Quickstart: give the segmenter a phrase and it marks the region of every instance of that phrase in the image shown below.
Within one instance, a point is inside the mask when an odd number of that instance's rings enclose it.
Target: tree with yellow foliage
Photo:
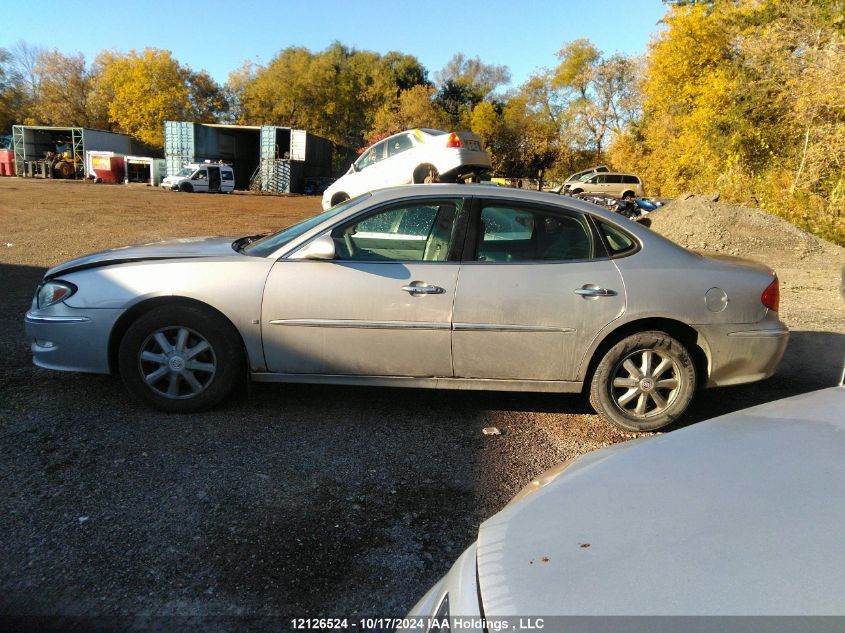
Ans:
[[[148,48],[140,52],[132,51],[125,55],[113,52],[100,53],[95,62],[94,94],[92,100],[105,106],[109,119],[120,131],[130,134],[154,148],[163,148],[163,121],[168,120],[184,120],[190,117],[192,110],[191,95],[185,71],[172,56],[170,51]]]

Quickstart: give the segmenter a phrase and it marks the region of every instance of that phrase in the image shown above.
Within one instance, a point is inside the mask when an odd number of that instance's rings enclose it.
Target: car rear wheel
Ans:
[[[230,394],[237,381],[244,371],[244,354],[231,325],[212,311],[194,306],[174,305],[156,308],[142,315],[127,329],[119,348],[119,366],[121,377],[129,391],[156,408],[168,412],[185,413],[205,410],[217,404]]]
[[[635,199],[635,193],[631,191],[627,191],[623,193],[622,199],[627,201],[631,201]]]
[[[438,170],[433,165],[425,164],[426,165],[421,165],[415,170],[413,179],[414,183],[423,183],[428,184],[440,182],[440,176]]]
[[[337,193],[332,197],[331,202],[331,207],[335,206],[349,199],[348,195],[344,193]]]
[[[602,416],[625,430],[641,432],[657,430],[674,422],[684,413],[692,399],[696,385],[696,374],[693,360],[684,346],[665,332],[647,331],[630,336],[617,343],[603,357],[596,368],[590,386],[590,402]]]
[[[573,195],[583,193],[583,189],[577,188],[572,190],[569,193]]]

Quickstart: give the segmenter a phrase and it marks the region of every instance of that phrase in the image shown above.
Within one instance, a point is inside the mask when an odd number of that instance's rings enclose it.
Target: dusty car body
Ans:
[[[391,136],[366,149],[350,167],[349,171],[324,191],[322,201],[323,208],[327,209],[345,200],[375,189],[405,184],[459,181],[471,177],[476,179],[491,168],[491,158],[483,146],[480,137],[470,132],[450,132],[421,128],[405,131]]]
[[[686,250],[644,227],[594,205],[553,194],[468,185],[402,186],[364,195],[278,233],[264,237],[183,239],[116,249],[71,260],[48,271],[25,318],[35,364],[52,369],[121,374],[131,391],[154,406],[173,411],[192,411],[212,406],[227,396],[241,375],[255,380],[460,389],[588,393],[594,405],[605,417],[630,430],[665,427],[683,413],[697,387],[739,384],[766,378],[774,372],[787,345],[788,331],[777,317],[777,276],[763,265],[728,258],[710,259]]]
[[[480,525],[478,539],[412,610],[410,615],[429,618],[447,601],[451,617],[499,619],[520,616],[838,616],[845,614],[845,558],[839,529],[845,519],[845,461],[845,387],[839,386],[745,409],[660,436],[642,438],[594,451],[536,477],[503,510]],[[691,630],[687,627],[634,618],[621,621],[626,631]],[[695,631],[724,631],[728,620],[714,618],[695,622]],[[770,623],[752,621],[728,626],[729,630],[773,630]],[[558,629],[579,630],[578,621],[557,620]],[[792,621],[788,630],[805,630],[806,620]],[[588,630],[618,630],[615,625]]]

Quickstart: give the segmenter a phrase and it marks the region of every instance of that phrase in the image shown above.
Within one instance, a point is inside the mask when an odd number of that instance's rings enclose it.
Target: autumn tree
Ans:
[[[188,97],[190,104],[190,120],[202,123],[215,123],[226,116],[229,109],[229,103],[228,96],[224,88],[217,83],[205,70],[195,72],[185,69],[185,79],[189,92]]]
[[[190,119],[192,114],[191,89],[186,78],[186,72],[168,51],[148,48],[141,52],[131,51],[127,54],[108,52],[101,53],[95,61],[96,73],[93,99],[97,104],[106,106],[109,119],[119,130],[132,135],[152,147],[161,148],[163,144],[163,123],[167,120],[181,120]]]
[[[393,53],[382,56],[377,53],[352,49],[336,42],[325,50],[315,53],[300,47],[290,47],[283,50],[265,66],[247,65],[229,77],[229,89],[235,94],[241,122],[251,124],[274,124],[302,128],[329,139],[342,148],[359,148],[373,129],[377,112],[386,104],[395,102],[401,93],[426,80],[425,69],[411,56]]]
[[[0,48],[0,134],[5,134],[10,132],[13,125],[21,121],[24,115],[24,106],[27,102],[26,93],[22,78],[13,62],[11,53],[7,49]]]
[[[47,125],[67,126],[108,127],[108,116],[105,108],[99,108],[91,101],[93,77],[87,66],[84,56],[80,53],[65,55],[57,50],[43,50],[38,55],[34,71],[37,82],[37,88],[28,116],[28,122]]]
[[[725,199],[762,206],[820,235],[845,243],[845,218],[840,211],[845,197],[845,89],[840,77],[845,60],[845,14],[841,0],[815,0],[799,3],[782,0],[745,1],[728,3],[685,3],[672,6],[664,19],[665,27],[650,44],[642,88],[643,116],[618,137],[611,152],[615,164],[642,174],[652,194],[674,195],[686,190],[720,190]]]
[[[572,131],[580,135],[580,141],[595,153],[594,162],[602,162],[605,146],[611,134],[621,132],[625,125],[638,115],[637,70],[636,61],[620,53],[604,59],[599,50],[588,40],[580,39],[567,43],[558,53],[559,64],[554,71],[551,81],[552,87],[561,90],[571,118],[577,123],[577,127]]]
[[[368,135],[366,145],[370,145],[378,140],[407,129],[416,128],[427,128],[442,129],[449,126],[448,116],[435,99],[436,89],[431,85],[416,85],[408,89],[400,91],[399,96],[386,102],[375,114],[373,126]]]
[[[437,99],[441,107],[449,116],[452,128],[466,128],[470,126],[472,110],[481,102],[492,97],[493,93],[510,82],[510,73],[507,66],[488,64],[477,57],[469,58],[462,53],[456,53],[444,68],[435,75],[438,86]]]

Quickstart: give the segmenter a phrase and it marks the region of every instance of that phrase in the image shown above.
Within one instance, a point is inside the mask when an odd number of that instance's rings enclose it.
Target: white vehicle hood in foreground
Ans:
[[[477,561],[483,607],[487,618],[514,615],[820,615],[845,613],[845,388],[837,387],[755,407],[660,436],[604,449],[579,460],[548,485],[509,506],[483,524],[479,532]]]
[[[230,256],[238,254],[232,248],[234,237],[191,237],[116,248],[87,255],[64,262],[47,271],[45,278],[50,278],[61,273],[104,265],[146,260],[185,258]]]

